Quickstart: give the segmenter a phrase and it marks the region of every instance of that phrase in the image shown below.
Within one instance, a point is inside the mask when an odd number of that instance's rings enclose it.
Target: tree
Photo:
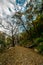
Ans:
[[[2,22],[0,23],[4,29],[9,30],[10,33],[12,37],[12,43],[13,43],[13,47],[15,44],[14,44],[14,35],[18,33],[18,30],[20,26],[22,27],[23,26],[25,30],[28,33],[28,35],[30,35],[30,39],[33,41],[31,36],[32,34],[31,34],[31,28],[33,25],[31,24],[32,23],[32,21],[36,19],[37,15],[40,15],[35,12],[40,10],[40,7],[36,5],[40,5],[40,3],[38,3],[39,1],[38,0],[35,0],[33,1],[33,0],[30,0],[30,2],[29,3],[27,3],[27,5],[26,5],[26,11],[22,12],[20,11],[15,13],[13,16],[6,19],[10,19],[10,20],[5,20],[6,21],[5,23],[7,24],[7,26],[2,24]],[[23,17],[23,16],[25,16]],[[26,17],[24,18],[24,17]],[[25,21],[25,20],[27,20]],[[15,20],[16,20],[16,21]],[[30,31],[29,31],[30,30]]]
[[[15,46],[15,44],[14,44],[14,39],[16,37],[16,34],[18,33],[18,26],[16,24],[14,20],[14,19],[10,18],[10,20],[9,19],[8,20],[5,19],[5,21],[3,20],[3,21],[0,21],[0,27],[3,27],[6,30],[4,31],[6,34],[10,35],[12,39],[12,46]],[[4,21],[5,24],[3,24],[3,21]],[[2,23],[1,22],[2,22]],[[6,31],[7,31],[7,32]],[[7,32],[8,32],[8,33]]]
[[[19,11],[19,12],[17,12],[12,16],[12,18],[15,18],[19,20],[17,21],[17,25],[19,25],[19,26],[23,26],[28,35],[30,34],[30,38],[32,40],[32,36],[31,36],[32,34],[31,34],[31,27],[33,27],[33,25],[31,24],[32,23],[32,21],[36,19],[37,15],[39,15],[39,11],[40,11],[40,9],[42,6],[41,6],[42,3],[41,1],[35,0],[34,1],[33,0],[30,0],[30,2],[29,3],[27,3],[27,5],[26,5],[26,11],[22,12]],[[37,6],[37,5],[39,5]],[[38,14],[37,13],[38,12]],[[23,16],[25,16],[23,17]],[[25,18],[24,17],[25,17]],[[23,18],[24,18],[24,19]],[[26,20],[26,21],[25,20]],[[30,31],[29,31],[30,30]]]

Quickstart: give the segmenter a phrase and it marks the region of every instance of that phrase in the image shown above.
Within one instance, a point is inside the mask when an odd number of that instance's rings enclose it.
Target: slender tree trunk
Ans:
[[[32,32],[31,31],[31,27],[30,30],[30,39],[32,42],[33,43]]]
[[[14,36],[12,34],[12,44],[13,48],[15,45],[14,40]]]
[[[13,31],[14,31],[12,26],[12,46],[14,47],[15,46],[14,42],[14,38]]]

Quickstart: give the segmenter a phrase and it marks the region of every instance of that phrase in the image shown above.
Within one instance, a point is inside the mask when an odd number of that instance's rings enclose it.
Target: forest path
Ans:
[[[40,55],[33,51],[33,50],[26,48],[18,46],[13,47],[15,48],[12,47],[8,49],[5,53],[0,56],[0,65],[1,65],[2,62],[2,65],[43,65],[43,56]]]

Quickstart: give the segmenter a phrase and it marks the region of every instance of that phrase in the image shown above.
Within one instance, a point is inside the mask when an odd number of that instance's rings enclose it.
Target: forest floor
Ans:
[[[39,54],[35,52],[31,49],[26,48],[18,46],[13,47],[15,48],[12,47],[7,50],[5,50],[7,51],[2,54],[0,52],[0,65],[43,65],[43,56],[42,56]]]

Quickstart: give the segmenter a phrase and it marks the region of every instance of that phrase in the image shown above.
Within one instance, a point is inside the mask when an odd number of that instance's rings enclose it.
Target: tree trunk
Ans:
[[[14,40],[14,36],[12,36],[12,44],[13,48],[15,45]]]

